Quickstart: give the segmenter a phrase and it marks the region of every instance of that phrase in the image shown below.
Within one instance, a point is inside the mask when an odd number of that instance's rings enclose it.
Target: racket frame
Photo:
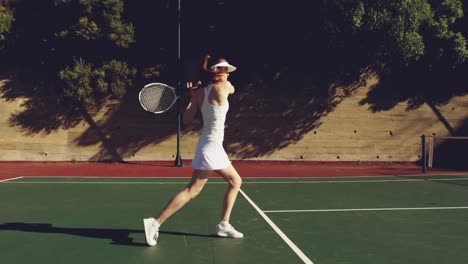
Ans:
[[[155,114],[160,114],[166,112],[170,109],[172,108],[172,107],[180,97],[177,95],[176,91],[177,89],[173,87],[163,83],[153,82],[155,83],[149,83],[143,87],[139,93],[139,100],[140,104],[144,110]],[[169,89],[173,92],[174,96],[174,100],[173,101],[166,109],[159,111],[154,112],[154,111],[149,110],[143,105],[142,100],[142,92],[147,88],[151,86],[156,86],[154,85],[161,86],[162,86]]]

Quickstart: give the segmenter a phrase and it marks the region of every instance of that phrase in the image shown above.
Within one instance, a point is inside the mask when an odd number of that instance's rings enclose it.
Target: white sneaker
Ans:
[[[157,244],[157,240],[159,235],[159,225],[154,218],[145,218],[147,219],[143,219],[144,226],[146,239],[148,245],[153,246],[154,246]]]
[[[218,237],[219,236],[224,237],[237,238],[241,238],[244,236],[243,234],[236,230],[235,230],[233,226],[229,224],[225,225],[219,224],[216,227]]]

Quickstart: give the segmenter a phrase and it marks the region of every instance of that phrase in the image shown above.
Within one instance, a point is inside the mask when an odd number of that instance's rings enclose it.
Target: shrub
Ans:
[[[135,76],[136,70],[131,68],[124,62],[116,60],[112,60],[99,67],[95,67],[91,64],[87,63],[81,58],[79,60],[75,60],[73,67],[67,67],[59,72],[59,77],[64,83],[64,95],[77,101],[81,102],[86,106],[94,105],[100,101],[100,99],[108,95],[116,97],[122,97],[126,92],[128,87],[131,83],[132,78]]]

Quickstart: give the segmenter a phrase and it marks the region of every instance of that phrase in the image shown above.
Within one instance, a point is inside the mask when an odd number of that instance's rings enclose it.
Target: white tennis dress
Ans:
[[[209,101],[208,98],[213,85],[211,84],[204,88],[204,99],[201,107],[201,111],[203,120],[203,129],[197,145],[195,156],[190,164],[191,167],[198,170],[216,170],[223,169],[229,166],[231,163],[223,147],[225,118],[229,108],[229,103],[219,106],[212,105]]]

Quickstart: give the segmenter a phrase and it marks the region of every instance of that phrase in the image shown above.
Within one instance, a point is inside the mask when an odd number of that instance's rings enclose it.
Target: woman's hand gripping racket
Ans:
[[[144,110],[151,112],[155,114],[160,114],[165,112],[169,110],[180,97],[176,93],[176,88],[170,86],[163,83],[151,83],[144,86],[144,88],[140,91],[139,95],[139,99],[140,103]],[[191,87],[191,83],[189,89],[194,90],[198,88],[198,86]]]

